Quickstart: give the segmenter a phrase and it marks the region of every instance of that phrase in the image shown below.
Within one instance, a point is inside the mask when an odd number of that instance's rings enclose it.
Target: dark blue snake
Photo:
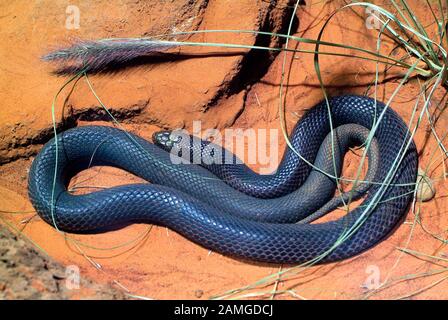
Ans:
[[[329,262],[351,257],[371,247],[390,233],[405,215],[411,200],[417,173],[417,152],[406,125],[395,112],[381,103],[366,97],[346,95],[329,99],[332,124],[335,129],[331,135],[329,110],[325,102],[320,103],[306,113],[293,130],[290,142],[303,159],[288,148],[276,173],[269,176],[259,176],[242,164],[210,165],[172,164],[172,154],[163,149],[172,147],[164,132],[154,135],[162,148],[134,135],[115,128],[98,126],[79,127],[65,131],[44,146],[33,162],[29,176],[29,195],[34,207],[44,220],[61,230],[75,233],[103,231],[137,222],[144,222],[167,226],[200,245],[223,254],[246,259],[277,263]],[[377,126],[368,149],[369,171],[366,177],[371,183],[353,192],[355,198],[366,193],[363,203],[338,220],[320,223],[309,223],[342,202],[349,200],[350,195],[345,194],[340,198],[334,196],[336,181],[332,178],[340,173],[344,153],[354,144],[363,144],[373,126]],[[119,167],[152,183],[125,185],[81,195],[74,195],[67,191],[68,182],[74,174],[93,165],[107,165]],[[314,169],[302,159],[314,164]]]

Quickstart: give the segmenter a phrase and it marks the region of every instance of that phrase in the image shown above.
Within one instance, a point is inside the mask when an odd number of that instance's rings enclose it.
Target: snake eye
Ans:
[[[175,134],[174,132],[170,134],[169,139],[172,143],[180,143],[182,139],[182,136],[178,134]]]

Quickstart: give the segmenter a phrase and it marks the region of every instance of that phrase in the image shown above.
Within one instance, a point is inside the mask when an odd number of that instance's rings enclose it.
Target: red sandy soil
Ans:
[[[51,136],[51,100],[66,78],[52,76],[53,67],[40,61],[39,57],[51,48],[68,44],[71,38],[93,39],[104,37],[140,36],[183,30],[208,29],[240,29],[285,31],[290,11],[289,1],[235,1],[217,0],[189,2],[185,1],[150,5],[144,1],[74,1],[81,9],[81,29],[68,31],[64,27],[66,5],[44,1],[34,4],[19,2],[1,4],[0,55],[2,62],[0,77],[0,99],[3,105],[0,111],[0,186],[1,221],[17,228],[62,265],[78,265],[82,276],[103,283],[111,283],[125,292],[156,299],[205,299],[232,289],[245,286],[289,266],[267,265],[236,260],[207,250],[162,227],[137,224],[119,230],[96,235],[68,235],[59,233],[35,216],[26,194],[27,174],[34,155]],[[162,128],[192,127],[192,120],[202,120],[202,128],[280,128],[278,113],[278,96],[284,55],[243,54],[240,50],[185,48],[180,52],[203,55],[198,58],[166,62],[155,65],[146,64],[119,71],[90,77],[98,95],[119,116],[124,127],[149,139],[153,132]],[[448,297],[447,272],[414,279],[401,279],[406,276],[427,273],[446,268],[448,249],[433,234],[445,240],[448,221],[447,208],[447,187],[443,177],[444,167],[439,156],[435,162],[429,160],[434,152],[440,152],[425,120],[417,132],[415,140],[421,154],[420,167],[429,169],[429,175],[435,179],[436,195],[433,200],[416,206],[422,223],[413,227],[414,213],[387,239],[363,254],[341,262],[312,267],[278,284],[277,291],[294,290],[296,296],[286,293],[277,294],[275,298],[337,299],[376,298],[390,299],[403,297],[443,299]],[[323,98],[313,65],[313,56],[308,54],[286,54],[286,116],[289,130],[306,110]],[[375,65],[361,60],[322,56],[320,60],[323,77],[329,94],[357,93],[374,95],[370,85],[374,79]],[[345,10],[335,16],[325,31],[323,39],[376,50],[376,32],[365,28],[365,12]],[[105,123],[96,100],[82,79],[67,100],[64,118],[79,125]],[[294,35],[315,39],[328,15],[342,5],[344,1],[309,2],[298,9]],[[140,180],[117,169],[95,167],[80,174],[71,182],[92,186],[111,186]],[[399,92],[391,105],[408,122],[420,87],[418,79],[411,79]],[[256,44],[261,40],[246,34],[208,34],[191,36],[188,40]],[[402,75],[403,70],[393,69],[381,75],[377,93],[379,100],[387,101],[399,84],[395,77]],[[379,281],[393,284],[378,292],[364,288],[373,270],[379,270]],[[359,159],[359,152],[352,152],[346,157],[344,175],[354,177]],[[410,1],[421,20],[430,24],[432,16],[422,2]],[[444,257],[445,261],[401,253],[398,249],[403,247],[429,255]],[[439,135],[444,136],[448,120],[442,112],[435,125]],[[290,42],[289,47],[311,50],[315,47]],[[384,40],[382,49],[387,54],[392,48],[391,41]],[[56,109],[59,123],[62,116],[62,97]],[[272,291],[275,286],[271,285],[253,292]],[[263,73],[259,74],[259,65],[267,66]],[[280,136],[280,151],[286,144]],[[436,92],[436,98],[441,99],[444,92]],[[270,45],[278,45],[278,39],[273,39]],[[215,53],[228,53],[217,57]]]

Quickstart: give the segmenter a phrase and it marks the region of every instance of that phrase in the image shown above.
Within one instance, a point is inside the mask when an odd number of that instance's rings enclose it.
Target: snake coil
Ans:
[[[293,152],[287,149],[276,174],[267,177],[259,176],[242,166],[206,168],[198,165],[172,164],[170,153],[137,136],[111,127],[90,126],[71,129],[57,135],[57,149],[54,138],[44,146],[33,162],[29,176],[29,196],[38,214],[47,222],[61,230],[72,232],[97,232],[141,221],[167,226],[202,246],[224,254],[253,260],[277,263],[303,263],[318,258],[320,263],[348,258],[368,249],[388,235],[404,216],[411,199],[417,173],[417,151],[406,125],[395,112],[378,101],[365,97],[345,95],[329,99],[333,127],[357,125],[350,130],[336,129],[340,151],[335,156],[337,163],[333,163],[327,137],[330,133],[329,113],[325,102],[320,103],[306,113],[293,130],[291,141],[294,148],[306,159],[322,170],[340,171],[343,155],[353,139],[360,140],[377,123],[369,157],[369,168],[375,167],[370,176],[376,180],[369,188],[362,204],[337,220],[320,223],[296,223],[325,208],[333,199],[336,182],[318,170],[312,169]],[[73,195],[67,191],[68,180],[75,174],[91,165],[108,165],[122,168],[152,183],[124,185],[81,195]]]

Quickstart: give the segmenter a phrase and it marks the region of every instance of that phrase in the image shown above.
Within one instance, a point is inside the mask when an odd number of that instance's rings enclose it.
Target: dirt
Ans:
[[[61,2],[41,1],[37,3],[1,3],[1,8],[4,13],[0,35],[2,43],[0,55],[4,61],[0,78],[1,88],[0,97],[6,107],[1,109],[2,128],[0,132],[0,163],[35,154],[39,149],[41,144],[51,136],[52,118],[49,112],[34,112],[38,110],[48,110],[53,97],[66,79],[52,75],[54,66],[41,62],[39,58],[52,49],[68,45],[70,39],[79,38],[88,39],[131,36],[136,37],[199,29],[238,29],[259,30],[261,26],[277,31],[281,30],[280,16],[272,16],[276,11],[269,2],[259,2],[255,7],[252,1],[163,1],[150,4],[146,1],[117,1],[114,5],[105,0],[92,3],[86,0],[72,3],[80,9],[79,29],[69,30],[65,28],[67,3]],[[209,123],[221,128],[232,124],[243,107],[245,88],[241,78],[250,76],[251,69],[245,75],[239,72],[243,67],[244,54],[247,50],[228,50],[216,48],[186,48],[177,52],[185,56],[194,55],[188,59],[181,59],[147,67],[138,65],[123,71],[95,77],[92,81],[97,93],[104,98],[103,102],[118,113],[122,110],[137,106],[140,110],[132,120],[141,123],[154,124],[160,127],[187,127],[192,121],[206,118]],[[61,108],[56,108],[56,120],[63,126],[63,119],[72,126],[81,112],[87,120],[96,118],[91,109],[98,109],[98,103],[83,80],[81,81],[66,103],[64,116]],[[230,34],[217,35],[210,33],[190,36],[189,41],[226,42],[254,45],[258,39],[252,34],[242,34],[237,40]],[[203,112],[223,96],[235,96],[231,109],[218,106],[214,109],[226,108],[227,115],[222,118]],[[169,12],[169,20],[163,12]]]
[[[52,259],[36,249],[36,246],[18,237],[4,227],[0,225],[0,300],[11,299],[94,299],[126,299],[126,296],[121,291],[104,284],[97,284],[85,278],[77,277],[77,268],[72,266],[64,267]]]
[[[177,31],[215,29],[242,29],[285,32],[291,12],[290,1],[172,1],[158,2],[118,1],[73,1],[81,10],[81,28],[74,30],[64,28],[66,3],[45,1],[37,3],[13,2],[1,4],[0,57],[3,61],[0,76],[0,99],[3,105],[0,109],[0,222],[20,230],[21,236],[30,239],[61,265],[79,267],[81,276],[101,284],[113,284],[116,289],[139,296],[160,299],[179,298],[202,299],[247,285],[289,266],[268,265],[236,260],[207,250],[162,227],[137,224],[115,231],[94,235],[67,235],[58,232],[35,216],[26,194],[27,172],[35,154],[52,135],[51,102],[56,92],[68,78],[53,75],[54,66],[42,62],[38,58],[50,49],[67,45],[72,38],[92,39],[104,37],[144,36]],[[155,130],[183,127],[191,131],[193,120],[201,120],[203,128],[279,129],[278,99],[284,55],[266,54],[245,50],[191,47],[178,50],[198,57],[168,61],[157,64],[145,63],[90,77],[97,93],[127,129],[149,139]],[[444,279],[446,273],[430,273],[446,267],[447,248],[435,236],[446,240],[447,212],[447,187],[443,178],[444,164],[431,158],[438,151],[436,141],[429,133],[428,123],[425,119],[414,137],[420,152],[420,167],[428,168],[436,189],[436,196],[430,201],[416,206],[421,224],[412,225],[417,215],[410,212],[405,221],[391,236],[367,252],[342,262],[312,267],[289,279],[279,283],[277,289],[284,292],[274,297],[281,299],[303,298],[310,299],[400,298],[437,299],[447,298],[448,284]],[[311,54],[290,54],[286,55],[285,105],[289,130],[306,110],[323,98]],[[373,95],[372,83],[376,64],[347,58],[320,56],[320,67],[329,94],[357,93]],[[99,124],[110,125],[85,82],[81,79],[69,96],[67,89],[57,102],[56,119],[61,129],[76,125]],[[322,39],[376,50],[376,31],[365,27],[366,12],[347,10],[334,16]],[[299,8],[293,30],[294,35],[312,39],[317,37],[325,20],[344,1],[308,2]],[[72,180],[72,185],[109,186],[140,181],[136,177],[117,169],[101,167],[85,171]],[[276,39],[266,39],[248,34],[208,33],[190,36],[188,40],[277,46],[285,44]],[[420,79],[411,79],[399,92],[391,105],[406,121],[410,121]],[[377,94],[379,100],[387,101],[397,87],[403,70],[395,68],[380,78]],[[344,176],[355,176],[360,152],[350,152],[344,164]],[[409,1],[421,20],[429,24],[434,20],[422,1]],[[60,298],[83,298],[92,296],[81,290],[54,292],[47,293]],[[448,123],[447,116],[441,112],[435,127],[442,137]],[[402,253],[398,248],[404,247],[433,256],[440,256],[442,260]],[[372,291],[371,284],[397,280],[379,292]],[[291,42],[288,47],[314,51],[313,46]],[[393,46],[391,40],[383,40],[382,49],[388,55]],[[18,289],[6,298],[26,297],[27,292]],[[286,144],[280,136],[278,150],[283,150]],[[427,274],[414,279],[403,278],[413,274]],[[259,171],[263,164],[255,163],[250,166]],[[253,292],[273,290],[273,285]],[[442,91],[436,93],[435,101],[444,95]],[[60,108],[68,95],[63,113]],[[18,265],[25,265],[26,261],[16,260]],[[32,252],[23,243],[23,251]],[[343,211],[339,209],[329,220]]]

